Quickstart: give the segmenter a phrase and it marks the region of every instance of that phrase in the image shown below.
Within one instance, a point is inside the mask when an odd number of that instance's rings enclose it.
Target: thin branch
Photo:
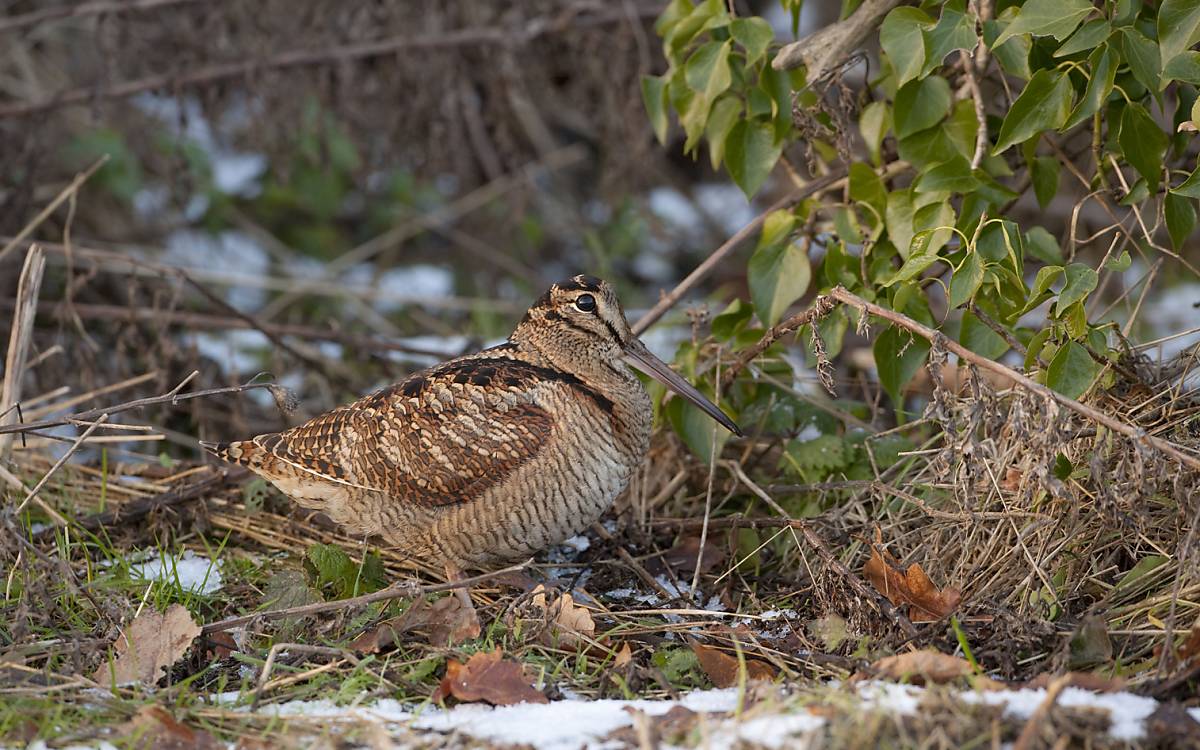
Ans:
[[[784,46],[772,61],[772,67],[777,70],[786,70],[805,66],[807,80],[815,81],[859,48],[881,22],[886,14],[900,4],[902,0],[865,0],[848,18],[828,26],[800,40]]]
[[[202,626],[201,635],[227,630],[254,622],[301,616],[336,610],[399,598],[412,597],[438,592],[466,588],[501,576],[520,571],[528,565],[527,561],[503,569],[447,583],[428,585],[418,585],[412,582],[403,582],[379,591],[351,598],[265,611],[218,621]]]
[[[259,388],[275,388],[274,383],[260,383],[248,382],[242,385],[214,388],[182,394],[178,392],[184,384],[199,372],[195,370],[185,381],[167,394],[134,400],[121,404],[82,411],[56,419],[50,419],[27,423],[0,426],[0,435],[11,433],[21,433],[69,424],[76,421],[91,420],[105,413],[112,415],[138,408],[168,403],[173,405],[182,401],[229,393],[238,393]]]
[[[977,169],[986,155],[989,143],[989,139],[984,102],[971,57],[965,50],[960,50],[959,54],[967,85],[974,104],[974,109],[978,127],[977,132],[975,149],[971,163],[971,169]],[[981,40],[977,48],[984,47]]]
[[[178,73],[165,73],[119,83],[106,88],[84,87],[67,90],[39,100],[0,105],[0,118],[21,117],[70,105],[86,104],[97,100],[126,98],[140,93],[161,89],[175,91],[188,86],[248,76],[265,71],[302,67],[384,56],[405,52],[463,47],[520,46],[554,33],[628,22],[628,13],[624,8],[580,18],[570,17],[556,21],[543,19],[530,22],[521,30],[494,28],[467,28],[440,35],[420,36],[409,35],[318,49],[290,50],[261,58],[216,64]],[[656,17],[662,8],[642,6],[636,12],[640,18]]]
[[[147,10],[165,6],[196,2],[199,0],[97,0],[73,5],[65,3],[61,5],[12,16],[5,19],[0,19],[0,32],[34,26],[45,22],[70,18],[80,18],[102,14],[115,14],[133,11]]]
[[[660,318],[712,271],[746,239],[757,231],[772,212],[790,208],[805,199],[834,186],[845,177],[845,169],[816,179],[804,186],[794,190],[774,203],[744,226],[712,252],[709,256],[672,290],[664,296],[631,327],[635,334],[640,334]]]
[[[810,308],[795,314],[771,328],[753,345],[743,350],[728,369],[724,377],[724,387],[727,388],[744,368],[778,340],[796,330],[828,314],[834,308],[834,301],[826,295],[820,295],[814,301]]]
[[[1200,459],[1181,450],[1172,443],[1150,435],[1143,429],[1121,421],[1092,407],[1061,394],[1015,370],[996,361],[980,356],[940,333],[904,315],[869,302],[851,293],[839,285],[829,292],[829,296],[910,331],[952,352],[962,360],[981,368],[1008,378],[1017,384],[1119,434],[1158,451],[1191,469],[1200,470]]]
[[[15,309],[5,361],[5,376],[0,387],[0,427],[19,418],[22,386],[28,359],[29,346],[32,339],[33,327],[45,265],[45,259],[42,249],[35,244],[31,246],[25,258],[19,278],[15,303]],[[11,446],[12,437],[0,437],[0,462],[6,458]]]
[[[85,170],[77,175],[49,204],[30,221],[0,249],[0,261],[16,247],[65,201],[76,194],[82,185],[102,166],[108,161],[109,156],[105,154],[99,158]]]

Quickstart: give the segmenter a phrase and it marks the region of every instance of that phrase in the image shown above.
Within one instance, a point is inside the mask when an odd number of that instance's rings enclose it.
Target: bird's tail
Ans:
[[[231,463],[255,469],[262,465],[263,458],[269,454],[263,447],[253,440],[244,440],[229,442],[218,442],[200,441],[199,445],[207,452],[220,459]]]

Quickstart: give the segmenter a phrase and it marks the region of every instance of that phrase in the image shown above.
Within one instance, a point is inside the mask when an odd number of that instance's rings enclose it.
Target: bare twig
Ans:
[[[437,358],[446,357],[445,351],[416,347],[384,338],[345,331],[297,324],[269,323],[256,319],[257,326],[253,326],[241,316],[226,316],[180,310],[157,309],[148,307],[134,308],[118,305],[74,303],[75,312],[84,320],[109,320],[121,322],[150,321],[161,324],[180,325],[192,329],[221,330],[242,330],[256,328],[275,337],[291,336],[302,339],[332,341],[362,352],[381,352],[390,351]],[[58,300],[49,300],[39,303],[39,313],[48,315],[56,319],[60,318]],[[12,309],[16,303],[0,299],[0,309]]]
[[[291,617],[296,617],[364,605],[370,603],[470,587],[497,577],[520,571],[526,567],[527,561],[502,569],[455,581],[440,584],[418,585],[412,582],[403,582],[379,591],[351,598],[265,611],[218,621],[202,626],[201,635],[227,630],[257,621],[265,621]]]
[[[971,57],[965,50],[960,50],[959,54],[967,85],[973,101],[975,114],[978,126],[975,149],[971,163],[971,168],[975,169],[979,167],[987,151],[989,140],[984,102]],[[983,48],[982,41],[979,41],[978,48]]]
[[[957,342],[926,326],[904,315],[868,302],[839,286],[830,291],[829,296],[915,333],[932,342],[937,343],[963,360],[981,368],[1008,378],[1024,388],[1059,404],[1082,416],[1130,439],[1165,454],[1181,464],[1195,470],[1200,470],[1200,459],[1181,450],[1172,443],[1148,434],[1145,430],[1119,420],[1092,407],[1056,392],[1021,373],[998,362],[981,356],[967,349]]]
[[[123,98],[158,89],[178,90],[199,84],[249,76],[266,70],[294,68],[390,55],[402,52],[461,47],[520,46],[554,33],[628,22],[628,14],[623,8],[586,16],[569,18],[565,24],[552,21],[532,22],[518,30],[498,28],[468,28],[437,35],[409,35],[316,49],[291,50],[259,58],[216,64],[177,73],[164,73],[119,83],[106,88],[84,87],[67,90],[39,100],[0,105],[0,118],[20,117],[69,105],[77,105],[105,99]],[[660,12],[660,7],[639,6],[636,11],[641,18],[652,18]]]
[[[41,499],[38,495],[41,490],[49,480],[70,458],[84,443],[95,430],[106,422],[109,416],[108,414],[101,414],[79,437],[75,439],[72,445],[44,475],[35,485],[16,508],[17,513],[21,513],[31,500],[37,499],[43,509],[49,511],[59,525],[65,525],[66,521],[57,513],[51,510]]]
[[[79,412],[59,418],[20,424],[0,426],[0,435],[34,431],[69,424],[73,422],[91,420],[105,413],[112,415],[138,408],[168,403],[173,404],[183,401],[229,393],[239,393],[249,390],[275,387],[270,383],[255,383],[251,381],[241,385],[208,389],[182,394],[178,392],[186,382],[193,378],[199,371],[195,371],[170,392],[163,395],[139,399],[111,406],[92,409]]]
[[[114,14],[193,2],[198,0],[94,0],[73,5],[68,3],[16,15],[0,20],[0,32],[34,26],[45,22],[70,18],[80,18],[102,14]]]
[[[848,18],[828,26],[800,40],[784,46],[772,61],[772,67],[777,70],[785,70],[805,66],[808,81],[815,81],[860,47],[889,11],[900,4],[900,0],[865,0]]]
[[[767,330],[759,341],[742,351],[726,372],[724,385],[727,389],[739,372],[777,341],[790,333],[827,315],[834,307],[834,300],[825,295],[820,295],[813,302],[810,308],[793,315]]]
[[[80,188],[110,157],[106,154],[98,159],[84,171],[80,173],[41,211],[0,249],[0,261],[27,237],[66,200],[74,195]]]
[[[25,372],[40,288],[45,265],[45,258],[41,248],[33,244],[27,253],[18,283],[16,305],[5,362],[5,377],[0,390],[0,427],[17,419],[23,379]],[[0,462],[5,459],[11,447],[12,437],[0,435]]]

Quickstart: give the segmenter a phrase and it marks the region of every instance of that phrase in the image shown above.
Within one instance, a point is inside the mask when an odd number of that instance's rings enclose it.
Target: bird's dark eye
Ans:
[[[596,301],[593,295],[587,294],[582,294],[575,299],[575,307],[582,312],[593,312],[596,308]]]

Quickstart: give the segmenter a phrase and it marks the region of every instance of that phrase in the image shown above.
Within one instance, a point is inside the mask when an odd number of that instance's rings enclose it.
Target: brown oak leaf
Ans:
[[[907,680],[915,684],[941,684],[972,674],[973,670],[969,662],[964,659],[928,649],[923,649],[887,657],[878,660],[871,665],[871,669],[876,675],[900,681]]]
[[[961,592],[954,587],[937,588],[918,563],[914,563],[902,572],[898,563],[882,546],[881,531],[876,528],[876,542],[871,545],[872,555],[863,568],[863,573],[877,590],[896,606],[909,604],[909,618],[915,622],[932,622],[945,618],[954,612],[961,600]]]
[[[493,705],[509,705],[523,702],[548,703],[546,696],[532,686],[532,681],[525,676],[522,663],[501,659],[501,652],[499,648],[491,652],[480,652],[471,656],[465,664],[452,659],[447,662],[446,673],[433,696],[433,701],[442,701],[450,695],[463,702],[485,701]]]
[[[431,645],[444,646],[477,638],[481,632],[481,626],[476,610],[465,608],[457,596],[445,596],[431,603],[422,598],[415,599],[403,614],[385,621],[361,633],[350,645],[351,649],[362,654],[373,654],[387,649],[399,641],[401,636],[410,632],[422,633]]]
[[[215,750],[226,746],[212,735],[202,730],[193,728],[177,721],[164,707],[156,705],[145,705],[132,718],[121,727],[121,734],[128,739],[129,744],[125,746],[138,750]]]
[[[739,684],[739,660],[734,656],[712,647],[693,642],[689,645],[697,657],[701,667],[715,687],[722,688],[732,687]],[[744,658],[747,680],[773,681],[777,675],[777,670],[770,664],[759,659]]]
[[[595,637],[595,623],[588,609],[577,604],[570,593],[564,593],[548,604],[544,588],[540,585],[534,589],[532,604],[545,612],[549,626],[543,631],[542,639],[545,644],[552,647],[572,648],[581,644],[585,645]]]
[[[155,683],[164,675],[164,670],[173,664],[185,653],[201,630],[185,607],[173,603],[163,614],[149,608],[133,619],[117,639],[115,649],[118,655],[111,665],[107,662],[100,665],[92,679],[100,684],[124,684],[138,681],[150,685]]]

